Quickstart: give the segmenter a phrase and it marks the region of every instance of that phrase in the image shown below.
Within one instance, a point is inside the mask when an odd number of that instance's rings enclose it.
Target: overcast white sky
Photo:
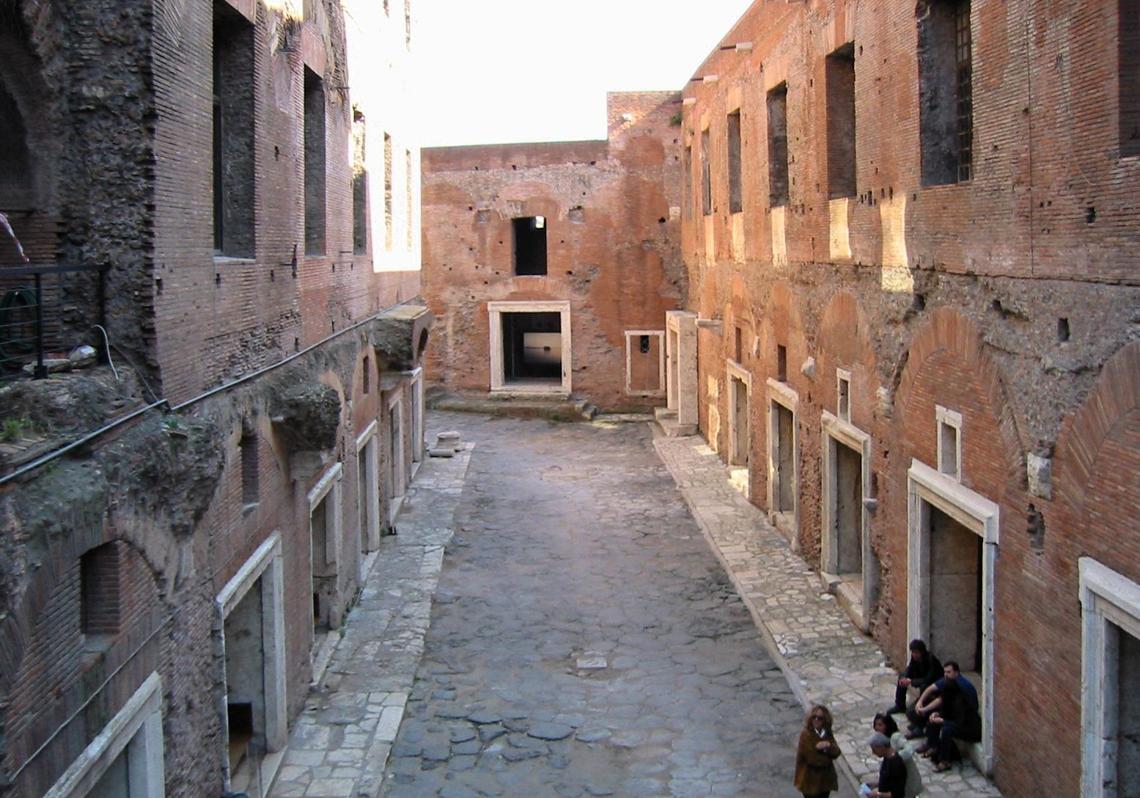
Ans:
[[[420,138],[422,146],[605,138],[605,93],[610,90],[681,90],[703,60],[746,9],[752,0],[451,0],[413,0],[413,30],[421,124]]]

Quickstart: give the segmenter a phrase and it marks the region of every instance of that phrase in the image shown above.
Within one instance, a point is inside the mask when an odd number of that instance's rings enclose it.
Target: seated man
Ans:
[[[867,783],[860,791],[860,795],[872,798],[905,798],[907,782],[907,769],[903,760],[892,746],[889,739],[883,734],[876,732],[868,739],[868,744],[874,754],[882,759],[877,784],[873,787]]]
[[[906,696],[907,688],[913,687],[922,696],[922,691],[942,677],[942,663],[926,647],[923,641],[916,639],[910,641],[910,659],[906,665],[906,670],[899,674],[899,679],[895,689],[895,704],[886,712],[890,714],[905,712],[912,725],[921,726],[920,720],[913,709],[917,701],[907,704]]]
[[[944,677],[931,686],[939,693],[939,706],[929,716],[926,726],[928,742],[920,751],[928,751],[935,764],[934,771],[939,772],[949,769],[953,760],[959,755],[954,738],[975,742],[981,739],[981,723],[978,708],[978,698],[976,690],[966,677],[962,675],[957,662],[948,661],[944,669]]]

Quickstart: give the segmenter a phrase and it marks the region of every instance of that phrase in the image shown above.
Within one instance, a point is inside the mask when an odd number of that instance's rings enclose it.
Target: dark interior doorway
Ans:
[[[930,506],[930,602],[931,612],[930,647],[945,661],[956,660],[964,672],[980,674],[984,672],[982,650],[982,539],[972,531],[937,508]]]
[[[504,382],[537,381],[562,383],[561,313],[556,312],[502,313],[503,366]]]

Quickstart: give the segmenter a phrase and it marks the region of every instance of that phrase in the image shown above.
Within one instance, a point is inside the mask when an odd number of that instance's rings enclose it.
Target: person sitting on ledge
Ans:
[[[894,703],[885,713],[890,714],[905,713],[914,725],[917,721],[913,710],[915,702],[907,703],[907,691],[913,686],[919,695],[931,684],[942,676],[943,670],[938,658],[929,651],[924,641],[920,639],[913,639],[909,645],[909,660],[906,668],[899,676],[896,688]]]
[[[975,743],[981,739],[981,726],[976,688],[961,673],[957,662],[947,661],[944,670],[944,677],[929,688],[937,691],[940,697],[940,707],[929,715],[927,726],[927,743],[917,750],[931,757],[936,772],[946,771],[959,756],[955,738]]]

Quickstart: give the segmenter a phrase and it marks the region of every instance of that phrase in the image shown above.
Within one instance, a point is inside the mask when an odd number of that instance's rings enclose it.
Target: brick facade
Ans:
[[[626,330],[662,331],[664,312],[677,306],[685,289],[677,243],[678,220],[675,215],[680,195],[680,129],[671,120],[681,109],[675,92],[609,94],[609,137],[607,141],[496,145],[429,149],[424,151],[424,293],[439,321],[439,333],[428,359],[428,378],[451,389],[486,392],[491,388],[488,301],[569,301],[572,336],[572,391],[605,408],[641,406],[658,400],[626,390]],[[512,219],[544,216],[548,270],[545,276],[516,276],[512,259]],[[639,335],[631,344],[630,370],[652,371],[656,385],[658,365],[639,362],[658,357],[656,344],[643,354]]]
[[[1005,795],[1078,794],[1081,767],[1081,625],[1076,559],[1086,555],[1135,580],[1131,510],[1138,502],[1135,387],[1140,381],[1130,327],[1139,295],[1134,252],[1140,236],[1131,200],[1140,190],[1140,162],[1127,154],[1117,115],[1135,101],[1117,63],[1120,24],[1113,4],[1080,3],[1063,9],[1029,0],[1014,4],[974,0],[970,9],[972,88],[972,161],[969,179],[938,185],[924,177],[921,154],[933,135],[919,113],[926,81],[937,80],[918,44],[931,4],[755,3],[700,67],[685,94],[683,143],[690,155],[680,237],[690,284],[686,307],[720,323],[699,330],[700,429],[727,458],[730,410],[724,362],[735,357],[737,328],[745,341],[742,365],[750,375],[750,498],[768,511],[769,401],[763,386],[777,375],[777,346],[786,347],[786,386],[796,397],[796,516],[779,524],[810,562],[821,557],[823,482],[821,416],[837,413],[837,369],[850,374],[850,424],[870,437],[870,521],[872,606],[863,608],[875,639],[901,661],[908,636],[909,477],[913,462],[938,468],[939,412],[959,420],[961,487],[998,507],[1000,523],[993,577],[993,773]],[[772,185],[770,92],[786,85],[789,200],[773,208]],[[729,124],[737,111],[741,117],[743,211],[730,213]],[[1030,483],[1029,456],[1052,463],[1051,490]],[[711,209],[702,208],[702,133],[707,130]],[[853,54],[854,96],[835,78],[836,60]],[[839,180],[854,148],[854,190]],[[854,124],[842,124],[853,105]]]
[[[340,464],[329,543],[339,554],[328,616],[335,623],[351,606],[368,543],[363,518],[386,530],[400,482],[408,481],[418,456],[412,433],[420,409],[412,386],[430,316],[413,302],[419,294],[418,161],[404,81],[410,47],[405,20],[374,3],[216,1],[199,5],[165,0],[133,5],[60,2],[20,3],[0,13],[0,100],[19,111],[21,126],[0,126],[5,142],[23,147],[21,180],[0,180],[0,210],[8,212],[34,263],[108,263],[108,336],[120,371],[136,371],[147,385],[135,396],[124,386],[104,422],[156,400],[161,408],[116,426],[83,454],[0,485],[4,564],[0,571],[0,795],[32,798],[50,789],[152,672],[162,677],[166,795],[190,798],[227,790],[224,637],[217,596],[267,540],[280,538],[285,640],[282,647],[288,718],[300,711],[314,669],[310,494]],[[70,283],[69,345],[103,342],[90,328],[94,292],[78,278]],[[374,428],[379,492],[361,497],[357,439]],[[398,147],[393,198],[385,203],[384,140]],[[389,444],[392,411],[405,419],[395,448]],[[16,261],[7,239],[0,243],[0,269]],[[219,205],[213,167],[219,157],[225,178]],[[351,68],[375,77],[349,88]],[[405,472],[393,475],[392,451],[401,451]],[[324,247],[305,246],[319,230]],[[63,377],[52,388],[66,396],[69,390]],[[384,233],[390,223],[399,233],[389,244]],[[356,152],[342,145],[356,134]]]

